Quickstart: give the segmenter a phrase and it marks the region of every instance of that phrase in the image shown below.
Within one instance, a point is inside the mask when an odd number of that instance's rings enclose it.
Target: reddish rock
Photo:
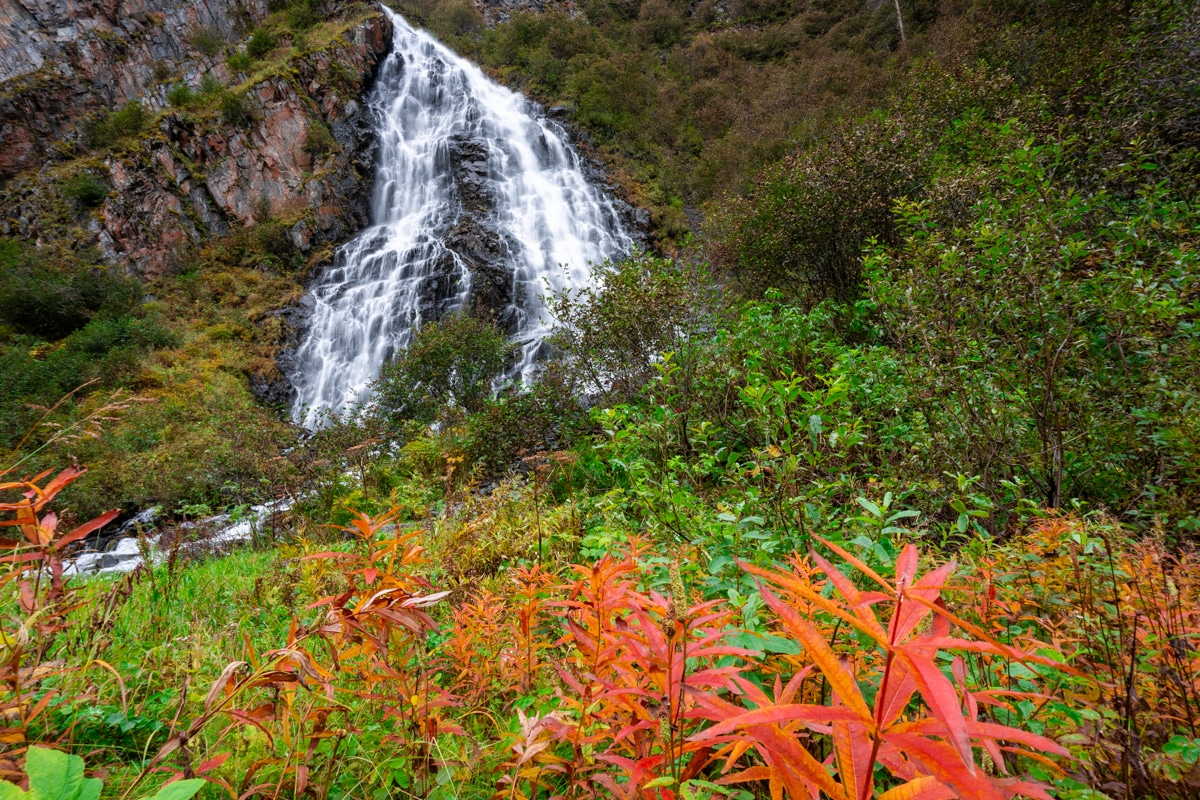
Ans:
[[[182,113],[170,113],[131,150],[117,151],[105,160],[111,192],[87,228],[109,258],[140,274],[153,274],[169,266],[183,248],[211,236],[227,234],[233,225],[254,226],[265,202],[271,214],[299,220],[291,235],[301,250],[326,241],[341,241],[369,222],[368,197],[375,141],[366,110],[357,99],[366,91],[391,43],[390,21],[381,13],[363,21],[332,46],[296,59],[290,75],[263,81],[248,93],[257,109],[252,122],[241,128],[211,118],[197,122]],[[161,87],[149,87],[136,64],[98,83],[107,64],[104,48],[81,33],[70,51],[81,61],[67,77],[51,80],[40,74],[16,78],[3,85],[18,87],[0,102],[0,179],[43,164],[56,140],[68,151],[77,119],[103,95],[120,100],[137,96],[153,107]],[[182,33],[228,11],[229,0],[205,0],[183,5],[165,0],[114,3],[78,2],[77,17],[46,1],[60,15],[65,13],[77,30],[96,30],[130,8],[143,15],[166,8],[174,9],[175,23],[163,23],[147,41],[187,47]],[[54,239],[79,228],[78,221],[47,211],[56,190],[28,171],[0,190],[0,234]],[[40,49],[4,44],[5,17],[0,13],[0,76],[19,61],[34,66],[39,52],[48,60],[51,44]],[[319,120],[333,131],[339,147],[316,161],[303,148],[308,129]],[[130,49],[139,65],[160,51],[143,41]],[[178,69],[198,71],[203,60],[189,57],[177,64]],[[49,94],[30,89],[35,84],[54,87]],[[337,85],[328,76],[356,76]],[[146,32],[144,23],[134,23],[130,29]],[[40,19],[55,18],[39,6]],[[33,0],[19,0],[21,9],[35,4]],[[262,4],[251,2],[251,12]]]

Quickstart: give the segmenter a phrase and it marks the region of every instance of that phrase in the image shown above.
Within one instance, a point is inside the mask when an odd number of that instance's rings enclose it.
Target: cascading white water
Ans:
[[[487,79],[479,69],[385,8],[394,23],[393,51],[383,63],[369,103],[378,121],[379,148],[372,204],[372,225],[338,250],[333,265],[309,287],[307,329],[296,352],[292,382],[295,389],[294,418],[312,428],[324,416],[363,401],[381,367],[422,323],[464,306],[473,296],[503,307],[496,318],[523,347],[516,374],[528,378],[549,325],[540,298],[545,294],[585,285],[590,279],[589,264],[626,253],[632,244],[609,199],[586,180],[579,160],[559,126],[535,115],[527,99]],[[506,267],[505,274],[477,275],[479,251]]]

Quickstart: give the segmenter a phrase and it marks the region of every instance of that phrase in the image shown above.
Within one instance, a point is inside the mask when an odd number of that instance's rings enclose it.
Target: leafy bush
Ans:
[[[126,312],[137,300],[141,290],[138,282],[126,277],[117,269],[67,260],[57,263],[15,240],[0,238],[0,317],[20,332],[58,339],[82,327],[96,315],[116,316]]]
[[[956,125],[981,117],[985,108],[1002,108],[1010,88],[1006,78],[983,69],[948,72],[923,62],[921,78],[912,81],[887,111],[848,125],[833,137],[795,152],[765,172],[753,195],[726,203],[711,222],[714,262],[753,298],[772,287],[811,303],[830,296],[844,301],[855,298],[861,286],[861,252],[869,239],[892,243],[897,239],[892,208],[897,199],[917,196],[926,188],[943,136],[949,140],[940,160],[966,156],[986,158],[986,154],[954,152]]]
[[[1120,66],[1124,79],[1117,84],[1113,93],[1126,112],[1157,129],[1171,141],[1193,147],[1200,145],[1200,86],[1195,79],[1200,66],[1200,13],[1192,4],[1178,0],[1155,0],[1138,4],[1132,27],[1137,59],[1124,59]]]
[[[415,24],[429,29],[441,38],[447,40],[452,40],[457,37],[475,33],[483,29],[482,20],[476,6],[469,0],[396,0],[393,4],[402,15]]]
[[[248,71],[255,61],[249,53],[243,51],[239,51],[230,55],[227,60],[227,64],[230,69],[235,72],[244,72]]]
[[[184,107],[191,103],[195,98],[195,94],[189,85],[183,82],[181,82],[172,86],[167,95],[167,99],[170,104],[175,107]]]
[[[905,239],[900,247],[874,249],[866,261],[870,289],[887,337],[904,360],[906,383],[924,388],[917,401],[934,437],[934,451],[954,459],[942,467],[981,475],[989,495],[1002,495],[1001,485],[1025,486],[1048,507],[1060,507],[1073,497],[1127,509],[1135,497],[1182,525],[1192,526],[1200,435],[1189,410],[1200,401],[1200,383],[1186,365],[1200,357],[1189,316],[1180,300],[1196,293],[1193,235],[1198,220],[1191,204],[1154,179],[1138,180],[1154,167],[1138,152],[1106,176],[1112,187],[1138,186],[1130,195],[1102,187],[1081,191],[1070,181],[1068,148],[1052,141],[1015,148],[999,165],[996,185],[971,208],[970,222],[950,231],[935,223],[936,200],[898,204],[897,214]]]
[[[303,145],[304,151],[315,158],[323,157],[334,151],[338,144],[329,128],[325,123],[319,120],[313,120],[307,128]]]
[[[85,210],[94,208],[102,204],[108,194],[109,188],[107,183],[92,170],[84,170],[60,182],[60,189],[65,197],[73,203],[78,209]]]
[[[205,96],[211,96],[219,94],[224,91],[224,85],[211,73],[206,72],[202,77],[199,87],[200,93]]]
[[[455,313],[439,321],[428,323],[415,332],[408,346],[382,369],[380,377],[373,388],[373,403],[378,412],[398,425],[409,421],[432,422],[446,409],[460,408],[471,414],[482,410],[491,394],[493,383],[502,375],[516,349],[486,314],[474,315]]]
[[[294,30],[300,31],[308,29],[320,21],[320,15],[315,0],[290,0],[284,12],[288,26]]]
[[[151,120],[151,115],[139,101],[130,101],[118,110],[109,112],[101,118],[93,120],[85,124],[85,132],[89,145],[94,148],[104,148],[113,146],[124,139],[138,135],[143,132]]]
[[[628,401],[655,375],[663,354],[677,351],[712,323],[717,301],[705,269],[637,253],[632,258],[615,264],[605,263],[594,268],[592,285],[551,298],[549,310],[556,319],[555,331],[549,340],[564,368],[567,379],[576,388],[614,404]]]
[[[265,255],[278,261],[280,266],[288,264],[295,253],[295,248],[291,236],[289,227],[281,221],[268,217],[253,227],[252,234],[256,249]]]
[[[256,107],[252,99],[245,94],[234,92],[224,92],[220,100],[220,111],[222,118],[227,124],[245,128],[257,118]]]
[[[193,31],[189,37],[189,42],[194,49],[206,56],[216,56],[225,46],[225,38],[222,32],[214,27],[202,27]]]
[[[515,388],[487,402],[483,408],[469,418],[463,448],[468,464],[477,465],[485,474],[501,474],[524,456],[537,451],[550,451],[569,445],[579,432],[591,427],[585,411],[558,370],[553,365],[543,371],[532,386]]]
[[[267,55],[273,51],[279,46],[278,37],[267,28],[260,27],[255,30],[246,44],[246,53],[253,58],[261,58]]]

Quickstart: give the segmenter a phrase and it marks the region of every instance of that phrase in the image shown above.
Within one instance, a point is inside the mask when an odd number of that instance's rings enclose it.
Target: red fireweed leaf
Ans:
[[[974,800],[1006,800],[1004,793],[980,770],[968,770],[953,747],[947,743],[916,734],[903,733],[887,736],[891,745],[902,752],[938,781],[954,790],[959,797]]]
[[[967,728],[967,721],[962,713],[958,693],[952,683],[940,670],[934,662],[931,654],[912,653],[901,647],[896,654],[907,662],[923,699],[935,716],[946,727],[946,738],[958,753],[962,766],[969,772],[974,774],[975,768]]]
[[[113,509],[76,528],[69,533],[59,538],[54,544],[55,550],[60,550],[66,546],[85,537],[94,531],[106,525],[119,515],[119,510]]]
[[[880,796],[879,800],[950,800],[957,797],[955,791],[944,785],[932,776],[922,776],[899,786],[892,788]]]
[[[698,741],[721,735],[736,729],[768,724],[778,724],[795,721],[814,724],[827,725],[837,722],[855,722],[862,723],[862,718],[849,708],[832,706],[792,704],[755,709],[730,718],[695,735],[693,739]]]
[[[867,565],[844,549],[828,540],[815,536],[813,538],[837,554],[894,597],[895,588]]]
[[[841,784],[852,792],[855,800],[872,797],[873,792],[873,765],[872,761],[873,743],[867,727],[860,722],[834,721],[832,727],[832,735]]]
[[[846,670],[822,635],[806,620],[764,586],[760,585],[760,591],[765,601],[778,615],[788,629],[805,648],[832,688],[851,711],[866,723],[873,726],[872,715],[853,676]]]

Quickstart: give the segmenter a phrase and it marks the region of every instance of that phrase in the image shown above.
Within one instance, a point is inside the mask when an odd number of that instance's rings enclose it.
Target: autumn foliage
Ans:
[[[846,563],[857,579],[814,551],[771,569],[742,564],[757,582],[777,639],[792,644],[787,655],[770,655],[733,639],[740,629],[738,610],[724,598],[695,602],[684,584],[678,559],[667,564],[665,584],[648,569],[649,543],[634,540],[623,555],[576,566],[561,585],[538,565],[515,569],[507,596],[485,591],[456,605],[441,648],[431,644],[438,602],[448,599],[415,572],[424,560],[418,530],[399,531],[394,513],[357,517],[342,531],[353,538],[350,549],[312,553],[306,560],[329,565],[341,576],[343,590],[312,603],[313,621],[295,624],[282,648],[229,665],[208,693],[204,713],[168,741],[154,760],[183,776],[207,775],[239,798],[309,792],[324,798],[342,753],[338,744],[356,730],[351,706],[366,700],[391,729],[385,738],[405,760],[410,789],[419,793],[478,767],[470,718],[510,710],[518,724],[494,745],[496,797],[561,797],[665,800],[693,795],[696,787],[761,787],[774,797],[854,799],[1050,797],[1024,770],[1033,761],[1053,769],[1068,750],[1047,737],[1008,723],[1015,702],[1046,695],[982,683],[999,663],[1061,670],[1034,640],[1004,645],[980,625],[954,614],[946,603],[956,565],[947,563],[921,574],[916,546],[905,545],[889,579],[831,541],[821,543]],[[278,755],[258,761],[236,784],[219,772],[231,734],[244,727],[258,731]],[[527,712],[515,701],[542,687],[553,688],[549,706]],[[188,746],[221,719],[223,728],[200,753]]]

